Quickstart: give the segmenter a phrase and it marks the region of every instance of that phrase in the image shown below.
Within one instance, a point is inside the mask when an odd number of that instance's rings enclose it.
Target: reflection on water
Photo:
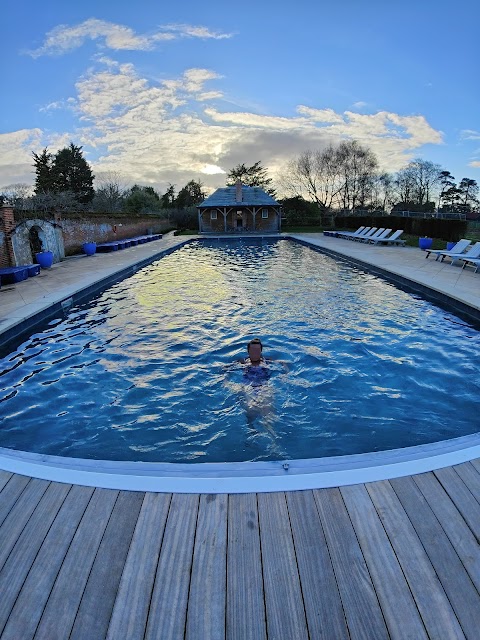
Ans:
[[[154,461],[234,461],[330,456],[413,445],[471,433],[479,429],[476,406],[480,380],[476,363],[480,350],[479,333],[437,308],[374,277],[289,241],[242,241],[191,243],[101,294],[93,303],[72,309],[67,318],[55,321],[0,362],[0,446],[71,456]],[[235,363],[246,354],[246,344],[252,337],[262,337],[266,355],[273,359],[263,380],[251,376],[245,366]]]

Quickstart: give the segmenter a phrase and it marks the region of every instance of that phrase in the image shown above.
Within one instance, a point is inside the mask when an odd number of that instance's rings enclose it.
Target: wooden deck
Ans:
[[[478,640],[480,632],[480,460],[433,472],[395,480],[337,488],[283,493],[219,495],[157,494],[96,489],[38,480],[0,471],[0,636],[2,640],[54,639],[117,640],[188,638],[193,640],[320,639],[435,638],[441,640],[464,637]]]

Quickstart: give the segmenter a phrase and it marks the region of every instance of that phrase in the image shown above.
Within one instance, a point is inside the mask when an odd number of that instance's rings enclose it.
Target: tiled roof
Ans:
[[[217,189],[214,193],[207,198],[198,206],[203,207],[215,207],[234,206],[242,204],[248,206],[278,205],[277,201],[260,187],[251,187],[242,185],[242,199],[241,203],[237,202],[236,197],[236,187],[234,186]]]

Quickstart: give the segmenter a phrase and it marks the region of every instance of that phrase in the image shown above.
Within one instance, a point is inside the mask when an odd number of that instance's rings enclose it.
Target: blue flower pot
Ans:
[[[455,246],[456,242],[447,242],[447,243],[446,247],[449,252],[454,246]]]
[[[421,250],[426,250],[430,249],[433,243],[433,239],[431,238],[419,238],[419,246]]]
[[[87,242],[83,244],[83,252],[88,256],[94,255],[96,252],[96,243],[94,242]]]
[[[53,253],[50,251],[44,251],[39,253],[35,254],[36,259],[38,263],[41,267],[43,269],[51,268],[51,267],[53,263]]]

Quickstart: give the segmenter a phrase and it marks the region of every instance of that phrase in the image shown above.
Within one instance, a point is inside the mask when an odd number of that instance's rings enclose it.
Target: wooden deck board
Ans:
[[[14,475],[10,472],[0,470],[0,494],[4,487],[11,478]]]
[[[459,474],[451,467],[436,471],[434,475],[441,484],[469,527],[476,539],[477,543],[480,541],[480,504],[474,496]]]
[[[19,592],[42,544],[56,516],[70,489],[70,485],[56,484],[49,485],[27,523],[8,557],[1,571],[0,578],[3,584],[2,595],[0,599],[0,629],[4,627]]]
[[[340,488],[344,500],[354,528],[368,568],[384,615],[388,630],[392,637],[409,637],[418,640],[427,638],[426,630],[402,570],[374,506],[364,484]]]
[[[430,638],[441,640],[445,638],[458,639],[465,638],[451,605],[415,530],[389,482],[368,483],[366,487],[375,507],[407,581]]]
[[[31,479],[9,512],[0,528],[0,570],[2,569],[10,553],[17,541],[32,514],[41,500],[50,483],[46,481]]]
[[[183,638],[185,629],[193,554],[199,501],[199,496],[194,494],[173,494],[164,535],[152,594],[146,631],[145,640],[153,640],[159,638],[163,640]]]
[[[471,463],[463,463],[463,464],[451,467],[456,471],[477,501],[480,503],[480,474]]]
[[[10,478],[3,488],[0,494],[0,527],[3,522],[28,484],[30,480],[28,477],[15,474],[14,476]]]
[[[140,492],[120,492],[100,545],[86,585],[69,640],[90,640],[95,637],[102,638],[106,636],[122,572],[142,503],[145,494]],[[102,597],[98,598],[100,592]]]
[[[107,640],[117,640],[123,636],[129,640],[143,640],[145,633],[150,602],[163,536],[171,499],[171,494],[159,494],[147,493],[144,499],[125,564],[107,635]]]
[[[192,572],[188,602],[186,630],[185,636],[187,640],[196,640],[200,638],[225,638],[226,598],[226,566],[228,495],[224,494],[209,494],[200,496],[199,510],[192,566]]]
[[[474,640],[478,639],[478,632],[480,621],[480,597],[457,553],[421,491],[412,477],[393,479],[390,482],[418,535],[453,608],[456,614],[465,636]]]
[[[268,637],[277,639],[286,638],[294,638],[299,639],[308,638],[308,634],[300,582],[288,512],[284,493],[263,494],[258,494],[259,518],[262,560],[267,620]]]
[[[242,640],[246,637],[250,640],[266,640],[267,636],[265,610],[258,515],[257,498],[256,494],[234,494],[229,496],[228,527],[227,582],[227,598],[226,639],[231,640]]]
[[[93,488],[73,486],[66,497],[35,559],[13,607],[2,635],[2,640],[8,639],[13,640],[29,640],[34,637],[35,631],[52,588],[74,535],[93,492]],[[3,601],[0,607],[2,608],[8,604]]]
[[[345,614],[350,635],[353,640],[383,640],[389,637],[375,590],[354,530],[339,489],[313,490],[321,518]]]
[[[70,635],[87,580],[103,535],[119,492],[103,489],[95,489],[67,553],[44,610],[35,635],[35,639],[50,640],[63,640]]]
[[[414,480],[427,500],[431,508],[461,560],[472,581],[480,594],[480,548],[475,537],[457,508],[436,478],[433,473],[426,473],[415,476]]]
[[[225,495],[145,494],[74,486],[0,473],[0,635],[1,640],[61,639],[120,640],[199,638],[265,640],[269,638],[352,638],[475,638],[480,627],[479,466],[476,461],[439,471],[364,485],[299,492]]]
[[[338,640],[349,637],[344,613],[325,537],[312,491],[287,492],[287,502],[301,582],[308,629],[311,638],[325,639],[334,638]]]

